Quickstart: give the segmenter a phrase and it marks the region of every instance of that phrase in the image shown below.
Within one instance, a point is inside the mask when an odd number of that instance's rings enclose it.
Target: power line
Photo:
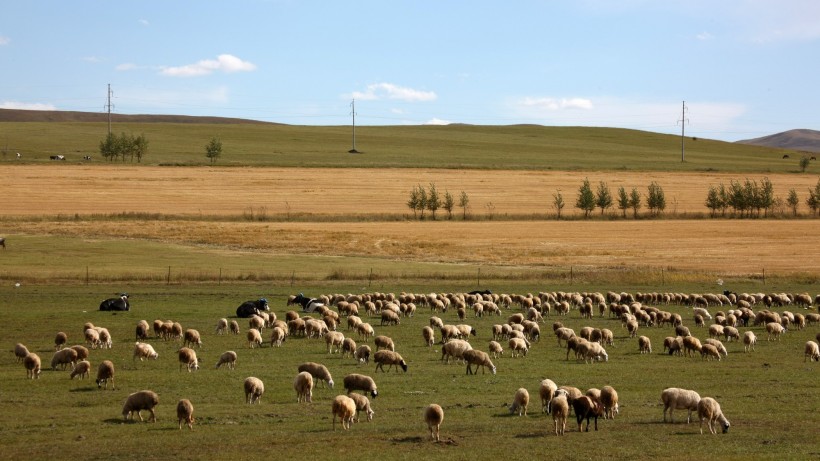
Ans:
[[[107,109],[108,117],[108,134],[110,137],[111,133],[111,115],[112,107],[111,99],[113,94],[110,83],[108,84],[107,97],[107,103],[104,107]]]

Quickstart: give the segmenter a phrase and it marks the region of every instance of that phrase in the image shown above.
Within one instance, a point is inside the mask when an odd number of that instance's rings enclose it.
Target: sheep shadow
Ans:
[[[525,433],[523,434],[517,434],[513,437],[516,438],[525,439],[536,438],[542,438],[549,434],[541,433]]]
[[[75,392],[73,393],[80,392],[93,392],[97,390],[97,389],[92,386],[88,386],[90,387],[80,387],[68,390],[70,391],[68,392]]]

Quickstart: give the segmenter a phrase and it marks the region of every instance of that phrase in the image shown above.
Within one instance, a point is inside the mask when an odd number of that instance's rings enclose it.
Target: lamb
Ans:
[[[554,430],[556,435],[564,435],[566,427],[566,423],[569,413],[569,405],[565,394],[559,394],[554,397],[549,404],[554,422]]]
[[[429,347],[433,347],[432,346],[435,341],[435,335],[434,331],[431,327],[427,326],[424,326],[422,330],[422,335],[426,345]]]
[[[721,359],[720,353],[717,348],[717,347],[712,344],[702,344],[701,355],[702,359],[706,359],[710,360],[715,357],[719,362]]]
[[[499,356],[503,356],[503,349],[501,345],[497,342],[493,340],[491,340],[488,345],[488,350],[489,350],[493,357],[497,359]]]
[[[216,364],[215,368],[218,369],[225,363],[229,369],[235,369],[237,358],[237,353],[234,351],[226,351],[220,356]]]
[[[557,390],[557,386],[552,380],[548,379],[543,379],[540,384],[539,393],[541,399],[542,407],[542,411],[546,413],[550,413],[550,403],[554,397]]]
[[[359,411],[365,411],[366,416],[368,422],[372,421],[375,412],[371,408],[369,399],[365,396],[360,394],[355,393],[351,393],[347,395],[356,403],[356,414],[354,420],[355,422],[359,422]]]
[[[141,410],[148,410],[151,414],[149,421],[155,422],[156,418],[154,408],[159,402],[159,397],[155,392],[148,390],[143,390],[130,394],[127,398],[123,407],[122,414],[127,422],[130,416],[133,421],[133,414],[137,414],[141,421],[144,421],[141,415]]]
[[[136,342],[134,348],[133,353],[132,360],[139,358],[140,362],[146,359],[151,359],[156,360],[158,357],[158,353],[156,352],[151,344],[145,343]]]
[[[666,422],[666,412],[669,411],[670,421],[674,424],[673,410],[677,409],[682,410],[688,410],[687,424],[690,423],[692,411],[696,411],[700,400],[699,394],[693,390],[677,388],[667,388],[662,391],[661,398],[664,405],[663,416],[663,421]]]
[[[510,347],[512,357],[518,357],[518,355],[523,354],[524,358],[527,355],[529,347],[529,343],[526,339],[520,338],[511,338],[508,343],[509,349]]]
[[[383,367],[384,364],[389,364],[388,371],[395,366],[397,372],[400,366],[405,373],[408,367],[406,363],[399,353],[388,350],[378,350],[374,356],[374,361],[376,364],[376,372],[380,369],[384,372]]]
[[[184,331],[183,340],[183,346],[189,346],[193,348],[195,346],[199,346],[200,350],[202,348],[202,344],[200,334],[197,330],[193,329],[188,329]]]
[[[38,379],[41,372],[41,361],[39,356],[35,353],[29,353],[24,357],[23,362],[24,366],[27,371],[27,378]]]
[[[340,353],[342,344],[345,338],[343,333],[336,331],[330,331],[324,336],[327,346],[327,353],[334,353],[334,347],[336,353]]]
[[[454,357],[454,360],[463,359],[463,353],[468,350],[472,350],[472,346],[466,341],[457,339],[454,339],[444,344],[441,349],[442,351],[442,355],[441,360],[445,360],[446,357],[446,363],[449,363],[450,357]]]
[[[282,343],[286,340],[286,335],[284,330],[278,326],[274,326],[271,331],[271,339],[270,341],[271,347],[281,347]]]
[[[603,406],[598,402],[592,399],[588,396],[584,395],[572,401],[573,410],[575,413],[579,432],[581,432],[582,422],[585,418],[587,423],[584,431],[589,432],[590,417],[594,419],[594,426],[596,431],[598,430],[597,423],[598,417],[603,416],[604,414]]]
[[[372,352],[370,347],[367,345],[361,345],[356,348],[356,350],[354,354],[354,358],[360,363],[369,363],[370,357]]]
[[[756,335],[751,331],[746,331],[743,336],[744,348],[744,352],[749,352],[749,349],[753,351],[756,343]]]
[[[651,339],[646,336],[641,336],[638,338],[638,342],[640,354],[651,354],[652,350],[651,343]]]
[[[424,419],[430,431],[431,438],[437,442],[440,442],[440,427],[444,418],[444,413],[442,407],[437,404],[430,404],[425,408],[424,415]]]
[[[150,327],[146,320],[140,320],[137,324],[135,328],[135,340],[138,341],[147,339]]]
[[[29,353],[29,351],[26,346],[21,343],[16,343],[14,349],[14,353],[16,357],[16,362],[21,362]]]
[[[235,320],[231,320],[229,324],[229,331],[233,334],[238,335],[240,332],[239,323]]]
[[[72,381],[75,376],[79,376],[81,380],[88,376],[91,368],[90,362],[86,360],[81,360],[83,361],[78,362],[69,376]]]
[[[395,351],[395,346],[393,341],[390,337],[382,335],[374,337],[374,343],[376,346],[376,350],[385,349],[391,351]]]
[[[243,384],[245,395],[245,399],[248,404],[261,403],[261,398],[264,393],[264,386],[263,382],[259,379],[255,377],[249,377],[244,380]]]
[[[710,397],[705,397],[697,403],[697,410],[700,421],[700,431],[703,435],[703,423],[706,419],[709,430],[712,434],[716,434],[716,430],[713,426],[714,422],[718,421],[722,428],[722,433],[727,433],[730,426],[729,422],[722,413],[719,403],[714,399]]]
[[[510,414],[518,413],[519,416],[526,415],[529,401],[529,394],[527,390],[522,387],[517,390],[514,396],[513,403],[509,407]]]
[[[194,422],[193,413],[194,409],[192,403],[187,399],[180,399],[177,405],[176,410],[179,426],[180,431],[184,422],[187,425],[191,431]]]
[[[249,348],[253,348],[257,346],[260,347],[262,346],[262,337],[260,331],[256,329],[250,328],[247,333],[247,337]]]
[[[314,385],[312,376],[308,371],[304,371],[297,374],[293,384],[294,389],[297,395],[297,403],[306,402],[311,404],[312,390]]]
[[[613,387],[606,385],[601,390],[601,402],[604,408],[604,417],[608,419],[614,419],[615,415],[619,413],[619,400],[617,391]]]
[[[338,416],[343,429],[347,430],[352,422],[356,411],[356,405],[354,400],[345,395],[337,395],[332,402],[332,419],[333,417],[332,427],[335,432],[335,425],[336,417]]]
[[[477,374],[478,368],[480,366],[484,375],[485,371],[485,367],[489,367],[494,376],[496,373],[496,367],[490,359],[489,354],[478,350],[468,350],[463,353],[463,358],[467,364],[467,374],[473,374],[471,367],[471,365],[476,365],[475,374]]]
[[[377,386],[374,380],[369,376],[353,373],[355,374],[349,374],[343,378],[344,387],[348,394],[355,390],[359,390],[367,393],[369,392],[373,398],[376,398],[378,394]]]
[[[228,329],[228,321],[226,318],[222,318],[218,320],[216,328],[216,333],[217,335],[221,335],[227,333]]]
[[[808,359],[811,361],[820,361],[820,344],[810,340],[806,342],[805,346],[804,359],[804,363]]]
[[[178,350],[178,357],[180,364],[180,372],[183,366],[185,366],[188,372],[199,369],[199,365],[195,350],[185,347]]]
[[[785,332],[786,328],[779,323],[775,322],[770,322],[766,324],[766,330],[768,334],[767,337],[767,341],[771,341],[773,338],[779,341],[781,334]]]
[[[54,353],[51,362],[51,366],[52,370],[56,370],[58,365],[62,365],[62,369],[66,369],[66,365],[71,365],[72,370],[77,360],[77,354],[76,350],[69,348],[66,349],[61,349]]]
[[[98,388],[103,388],[107,389],[107,385],[110,380],[112,386],[112,390],[115,390],[114,376],[115,372],[114,366],[112,362],[108,360],[104,360],[98,367],[96,378],[96,383],[98,386]]]
[[[66,333],[62,332],[58,332],[55,337],[55,351],[59,351],[60,349],[64,348],[66,343],[67,343],[67,337]]]
[[[326,382],[328,387],[332,389],[334,385],[334,382],[328,369],[322,364],[314,362],[306,362],[301,364],[297,367],[297,371],[301,372],[305,371],[311,374],[314,379],[315,380],[324,384]]]

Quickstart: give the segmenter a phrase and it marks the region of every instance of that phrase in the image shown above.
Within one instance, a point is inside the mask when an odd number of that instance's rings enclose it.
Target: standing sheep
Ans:
[[[314,380],[322,383],[326,382],[328,387],[332,389],[334,385],[334,382],[328,369],[323,364],[312,362],[306,362],[298,365],[298,372],[307,372],[311,374]]]
[[[435,341],[435,333],[432,328],[428,326],[424,326],[422,330],[422,336],[425,342],[428,347],[432,347]]]
[[[463,358],[467,364],[466,374],[477,374],[478,368],[481,367],[483,375],[485,372],[485,368],[489,367],[494,376],[496,373],[496,367],[490,359],[489,354],[482,351],[472,349],[474,350],[468,350],[463,353]],[[471,365],[476,365],[475,373],[471,370]]]
[[[519,416],[526,415],[529,401],[529,394],[526,388],[520,388],[515,392],[513,403],[508,407],[510,414],[518,413]]]
[[[304,371],[297,374],[293,384],[294,389],[297,395],[297,403],[306,402],[311,403],[312,399],[313,379],[312,375],[306,371]]]
[[[247,333],[247,337],[249,348],[253,348],[257,346],[262,348],[262,337],[260,331],[254,328],[250,328]]]
[[[354,400],[345,395],[337,395],[332,402],[332,416],[333,420],[332,425],[333,430],[335,431],[335,425],[336,417],[338,416],[343,429],[348,430],[356,412],[356,405]]]
[[[152,345],[145,343],[136,342],[134,348],[133,353],[132,360],[136,360],[138,357],[141,362],[145,359],[149,359],[156,360],[158,357],[158,353],[154,349]]]
[[[780,336],[786,331],[786,328],[779,323],[775,322],[770,322],[766,324],[767,337],[767,341],[771,341],[773,338],[778,341],[780,340]]]
[[[442,351],[441,361],[446,359],[445,363],[449,363],[450,357],[452,357],[456,360],[463,359],[463,353],[467,350],[471,350],[472,346],[466,341],[458,339],[452,339],[443,345],[441,349]]]
[[[341,352],[341,348],[345,338],[343,333],[336,331],[330,331],[324,335],[327,347],[327,352],[330,354],[334,353],[334,348],[336,353]]]
[[[81,360],[83,361],[78,362],[74,369],[69,376],[72,381],[75,376],[79,376],[81,380],[88,376],[91,368],[90,362],[86,360]]]
[[[357,347],[357,345],[354,339],[349,337],[344,339],[342,343],[341,350],[343,357],[354,357]]]
[[[240,332],[239,323],[235,320],[231,320],[229,323],[229,331],[233,334],[238,335]]]
[[[566,423],[569,413],[569,405],[567,399],[566,394],[557,394],[551,401],[549,405],[552,414],[554,425],[554,430],[556,435],[564,435],[566,427]]]
[[[582,422],[586,418],[586,426],[585,431],[589,432],[590,418],[594,418],[594,426],[596,431],[598,430],[597,423],[598,417],[604,416],[604,411],[602,405],[588,396],[584,395],[574,400],[572,404],[573,410],[575,413],[579,432],[581,432]]]
[[[14,355],[15,353],[17,363],[21,362],[29,353],[29,351],[26,346],[21,343],[17,343],[14,348]]]
[[[371,348],[367,345],[359,345],[356,349],[354,356],[358,363],[369,363],[370,357],[372,352]]]
[[[554,397],[557,390],[557,386],[554,381],[549,379],[545,379],[540,382],[539,394],[541,399],[542,407],[542,411],[546,413],[550,413],[550,409],[549,406],[551,401]]]
[[[526,356],[528,352],[529,347],[529,343],[526,339],[520,338],[511,338],[508,343],[509,349],[510,347],[512,357],[517,357],[520,355]]]
[[[651,354],[652,350],[651,345],[651,339],[646,336],[641,336],[638,338],[638,342],[640,354]]]
[[[77,351],[68,347],[67,349],[62,349],[55,352],[52,358],[51,362],[51,366],[52,370],[56,370],[58,365],[62,365],[62,369],[66,369],[66,365],[71,365],[72,371],[77,360]]]
[[[270,343],[271,347],[281,347],[282,343],[286,340],[286,334],[283,328],[278,326],[274,326],[271,330],[271,338]]]
[[[188,372],[199,369],[198,359],[194,350],[186,347],[184,347],[178,350],[178,357],[180,364],[180,372],[184,365]]]
[[[492,340],[488,343],[488,349],[490,353],[491,353],[493,358],[497,359],[499,356],[503,356],[503,350],[502,346],[496,341]]]
[[[379,351],[380,349],[384,349],[392,351],[395,351],[395,347],[394,342],[390,337],[382,335],[374,337],[374,343],[376,346],[376,351]]]
[[[228,331],[228,320],[225,318],[220,318],[217,323],[216,330],[216,334],[219,335],[226,334]]]
[[[150,326],[146,320],[140,320],[137,324],[135,328],[135,341],[147,340],[148,334],[150,330]]]
[[[156,418],[154,408],[159,402],[159,397],[155,392],[148,390],[144,390],[130,394],[125,401],[122,412],[123,417],[127,421],[129,417],[133,420],[133,415],[135,412],[141,421],[144,421],[141,415],[141,410],[148,410],[151,414],[150,422],[155,422]]]
[[[757,339],[755,334],[751,331],[746,331],[743,336],[744,348],[745,353],[750,351],[750,350],[754,351],[755,344]]]
[[[244,380],[243,384],[245,395],[246,403],[250,404],[257,403],[261,403],[261,398],[264,393],[264,386],[263,382],[259,379],[255,377],[249,377]]]
[[[180,399],[177,405],[176,410],[179,426],[180,431],[184,422],[187,425],[191,431],[194,422],[193,413],[194,409],[192,403],[187,399]]]
[[[189,346],[192,348],[197,345],[201,350],[202,344],[200,334],[197,330],[193,329],[187,329],[184,333],[183,337],[184,343],[183,341],[183,346]]]
[[[225,363],[229,369],[235,369],[237,358],[237,353],[234,351],[225,351],[220,357],[215,367],[217,370]]]
[[[88,349],[81,345],[74,345],[70,347],[75,350],[77,352],[77,356],[78,360],[84,360],[88,358],[89,357],[89,353]]]
[[[820,361],[820,344],[810,340],[806,342],[805,346],[804,359],[804,363],[808,359],[811,361]]]
[[[601,402],[604,408],[604,417],[608,419],[614,419],[615,415],[619,413],[619,399],[617,391],[613,387],[606,385],[601,390]]]
[[[700,421],[700,431],[703,435],[703,423],[706,419],[709,430],[713,434],[717,433],[713,426],[714,422],[718,421],[722,428],[722,433],[727,433],[730,426],[729,422],[722,413],[719,403],[714,399],[710,397],[705,397],[698,402],[697,406],[697,410]]]
[[[688,410],[687,425],[691,420],[691,416],[692,412],[697,410],[698,402],[701,400],[699,394],[693,390],[677,388],[667,388],[662,391],[661,400],[664,404],[663,415],[663,421],[666,422],[666,412],[669,411],[670,421],[674,423],[673,411],[676,409],[683,410]]]
[[[373,398],[376,398],[378,394],[377,386],[374,380],[368,376],[354,373],[346,375],[343,380],[344,386],[348,394],[356,390],[362,391],[366,393],[370,393]]]
[[[437,442],[440,442],[440,427],[444,418],[444,413],[441,406],[437,404],[430,404],[425,408],[424,415],[424,419],[430,432],[431,438]]]
[[[98,386],[98,388],[103,388],[107,389],[107,385],[110,380],[112,386],[112,390],[115,390],[114,376],[115,372],[114,366],[112,362],[108,360],[104,360],[98,367],[96,378],[96,383]]]
[[[356,413],[354,421],[359,423],[359,412],[364,411],[366,415],[368,423],[372,420],[375,412],[371,408],[369,399],[365,396],[361,394],[353,393],[347,394],[356,404]]]
[[[41,361],[39,356],[35,353],[30,353],[24,357],[23,362],[25,368],[27,372],[27,378],[38,379],[41,372]]]
[[[376,364],[375,372],[381,369],[384,373],[383,364],[389,364],[388,371],[395,366],[397,372],[400,366],[405,373],[407,370],[408,366],[400,354],[389,350],[380,350],[375,352],[374,357],[374,361]]]

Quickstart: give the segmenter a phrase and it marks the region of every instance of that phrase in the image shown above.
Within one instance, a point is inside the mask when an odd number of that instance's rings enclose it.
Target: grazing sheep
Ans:
[[[200,334],[197,330],[193,329],[188,329],[184,331],[183,340],[183,346],[189,346],[193,348],[195,346],[199,346],[200,350],[202,348],[202,344]]]
[[[21,362],[29,353],[29,351],[26,346],[21,343],[16,343],[14,349],[14,353],[16,357],[16,362]]]
[[[374,329],[369,323],[363,322],[357,326],[357,331],[361,338],[363,342],[367,342],[370,337],[375,335]]]
[[[745,353],[750,351],[748,350],[753,350],[757,339],[755,334],[751,331],[746,331],[743,336],[744,348]]]
[[[652,350],[651,343],[651,339],[646,336],[641,336],[638,338],[638,342],[640,354],[651,354]]]
[[[158,357],[158,353],[154,350],[153,346],[147,343],[136,342],[133,351],[132,361],[138,358],[141,362],[145,359],[151,359],[156,360]]]
[[[512,357],[515,358],[522,354],[526,357],[529,347],[529,343],[526,339],[520,338],[511,338],[508,343],[509,348],[511,352]]]
[[[608,419],[614,419],[615,415],[619,413],[619,400],[617,391],[612,387],[607,385],[602,388],[600,400],[604,408],[604,417]]]
[[[92,349],[96,349],[100,344],[100,339],[99,332],[93,328],[89,328],[84,331],[84,336],[86,341]]]
[[[706,346],[708,344],[714,346],[722,357],[728,356],[728,352],[726,348],[720,340],[712,338],[708,338],[703,341],[703,346]]]
[[[193,413],[194,409],[192,403],[187,399],[180,399],[177,405],[176,410],[179,426],[180,431],[184,422],[187,425],[191,431],[194,422]]]
[[[451,357],[455,360],[463,359],[463,353],[467,350],[471,350],[472,346],[466,341],[457,339],[453,339],[444,344],[441,349],[442,351],[441,361],[446,359],[445,363],[449,363]]]
[[[123,407],[122,414],[127,422],[129,417],[133,420],[133,415],[135,412],[141,421],[144,421],[141,415],[141,410],[148,410],[151,414],[150,422],[155,422],[156,418],[154,408],[159,402],[159,397],[155,392],[148,390],[144,390],[130,394],[127,398]]]
[[[664,405],[663,414],[663,421],[666,422],[666,412],[669,411],[670,421],[674,424],[673,412],[675,409],[682,410],[688,410],[687,425],[691,420],[691,416],[692,412],[697,410],[698,402],[701,400],[699,394],[693,390],[677,388],[667,388],[662,391],[661,398]]]
[[[442,328],[444,325],[443,320],[438,317],[434,316],[430,316],[429,323],[430,327],[435,328]]]
[[[539,394],[541,399],[542,407],[542,411],[546,413],[550,413],[550,403],[554,397],[557,390],[557,386],[551,379],[545,379],[541,381],[539,389]]]
[[[148,338],[148,334],[150,330],[150,327],[146,320],[140,320],[137,324],[135,328],[135,341],[145,340]]]
[[[384,326],[385,325],[400,325],[400,316],[393,310],[386,309],[381,311],[381,321],[380,325]]]
[[[238,335],[240,332],[239,323],[235,320],[231,320],[229,324],[229,331],[233,334]]]
[[[569,405],[565,394],[557,394],[551,401],[549,405],[552,414],[554,425],[554,431],[556,435],[564,435],[566,427],[566,423],[569,413]]]
[[[333,418],[332,427],[335,432],[335,425],[336,417],[338,416],[343,429],[348,430],[356,412],[356,405],[354,400],[345,395],[337,395],[332,402],[332,416]]]
[[[732,326],[725,326],[723,330],[724,332],[724,336],[727,342],[731,342],[733,338],[734,339],[739,341],[740,339],[740,334],[737,328],[736,328]]]
[[[488,349],[492,355],[492,357],[497,359],[499,356],[503,356],[503,349],[501,345],[497,342],[493,340],[491,340],[488,345]]]
[[[631,319],[626,323],[626,327],[629,334],[629,336],[633,338],[637,336],[637,332],[639,328],[639,324],[635,319]]]
[[[376,364],[376,372],[380,369],[384,372],[383,367],[384,364],[388,364],[388,371],[395,366],[397,372],[400,366],[405,373],[408,367],[406,363],[403,359],[400,354],[389,350],[380,350],[375,352],[374,361]]]
[[[683,343],[684,351],[687,356],[694,356],[695,352],[700,353],[702,348],[702,345],[699,339],[693,336],[687,336],[683,338]]]
[[[306,402],[311,404],[312,390],[314,385],[312,376],[308,371],[304,371],[297,374],[293,384],[294,389],[297,395],[297,403]]]
[[[428,326],[424,326],[422,330],[422,335],[426,345],[431,348],[435,340],[435,333],[433,329]]]
[[[327,368],[322,364],[314,362],[306,362],[301,364],[297,368],[297,372],[307,372],[311,374],[315,381],[323,383],[327,383],[327,386],[332,389],[334,384],[331,374]]]
[[[372,421],[375,412],[371,408],[369,399],[364,395],[355,393],[351,393],[347,395],[356,403],[356,414],[353,422],[359,422],[359,411],[365,411],[366,416],[368,422]]]
[[[372,352],[370,347],[367,345],[361,345],[356,348],[356,350],[354,354],[354,358],[360,363],[369,363],[370,357]]]
[[[702,345],[701,351],[701,355],[702,359],[706,359],[710,360],[715,357],[718,361],[721,361],[721,356],[719,351],[715,345],[706,343]]]
[[[89,350],[83,346],[81,345],[74,345],[70,347],[73,349],[77,352],[77,360],[84,360],[88,358],[89,356]]]
[[[349,374],[343,378],[344,387],[348,394],[355,390],[359,390],[367,393],[369,392],[373,398],[376,398],[378,394],[377,386],[374,380],[369,376],[353,373],[355,374]]]
[[[568,341],[571,337],[576,336],[574,331],[572,329],[565,327],[560,327],[556,329],[555,328],[554,332],[557,338],[559,347],[562,346],[561,340]]]
[[[180,364],[180,372],[183,366],[185,366],[188,372],[199,369],[199,365],[195,350],[185,347],[178,350],[178,357]]]
[[[255,377],[249,377],[244,380],[243,384],[245,396],[246,403],[250,404],[257,403],[261,403],[261,398],[264,393],[264,386],[263,382],[259,379]]]
[[[489,367],[494,376],[496,373],[496,367],[490,359],[489,355],[485,352],[472,349],[474,350],[468,350],[463,353],[463,358],[467,364],[467,369],[466,374],[473,374],[471,367],[471,365],[476,365],[475,374],[477,374],[478,368],[481,367],[483,375],[485,372],[485,367]]]
[[[259,316],[254,314],[249,319],[249,328],[256,329],[260,331],[261,332],[265,325],[265,322],[263,318]]]
[[[717,338],[724,335],[724,326],[719,324],[711,324],[708,330],[710,338]]]
[[[81,380],[89,376],[90,371],[91,367],[91,363],[87,360],[83,360],[78,362],[69,376],[72,381],[75,376],[79,376]]]
[[[820,361],[820,344],[810,340],[806,342],[805,346],[804,359],[804,363],[808,359],[811,361]]]
[[[712,317],[709,313],[705,308],[697,307],[692,308],[693,315],[699,315],[704,319],[712,319]]]
[[[440,328],[441,338],[442,336],[441,342],[445,343],[453,339],[459,338],[460,332],[456,325],[451,325],[444,325]]]
[[[529,401],[529,394],[526,388],[520,388],[515,392],[513,403],[509,407],[510,414],[518,413],[519,416],[526,415]]]
[[[286,340],[286,335],[284,330],[278,326],[274,326],[271,331],[271,339],[270,341],[271,347],[281,347],[282,343]]]
[[[228,331],[228,321],[226,318],[222,318],[218,320],[216,328],[216,334],[219,335],[226,334]]]
[[[103,388],[107,389],[107,385],[110,380],[112,386],[112,390],[115,390],[114,376],[115,372],[114,366],[112,362],[108,360],[102,361],[98,367],[96,378],[96,383],[98,386],[98,388]]]
[[[787,329],[779,323],[775,322],[770,322],[766,324],[766,330],[768,334],[767,337],[767,341],[771,341],[773,338],[779,341],[781,336]]]
[[[713,426],[714,422],[718,421],[722,428],[722,433],[727,433],[730,426],[729,422],[722,413],[719,403],[714,399],[710,397],[705,397],[697,403],[697,410],[700,421],[700,431],[703,435],[703,423],[706,419],[709,430],[712,434],[716,434],[716,430]]]
[[[327,346],[327,353],[334,353],[334,347],[336,353],[341,352],[341,347],[343,342],[345,338],[343,333],[336,331],[330,331],[324,335]]]
[[[353,357],[355,354],[357,346],[356,341],[348,337],[343,340],[341,347],[341,352],[343,357],[349,357],[347,356]]]
[[[24,357],[23,362],[25,368],[27,372],[27,378],[38,379],[41,372],[41,361],[39,356],[35,353],[29,353]]]
[[[237,358],[237,353],[234,351],[227,351],[220,355],[218,362],[216,364],[215,368],[218,369],[225,363],[229,369],[235,369]]]
[[[559,394],[564,394],[566,397],[568,405],[571,407],[574,400],[582,396],[583,394],[580,389],[576,387],[563,385],[559,387],[556,391],[556,395]]]
[[[437,442],[440,442],[440,427],[444,418],[444,413],[442,407],[437,404],[430,404],[425,408],[424,415],[424,419],[430,432],[431,438]]]
[[[374,337],[374,343],[376,346],[376,350],[385,349],[391,351],[395,351],[395,346],[393,341],[390,337],[381,335]]]
[[[584,358],[585,363],[591,363],[594,361],[601,361],[608,362],[608,355],[605,349],[599,343],[585,342],[578,345],[578,354]]]
[[[58,332],[55,337],[55,351],[59,351],[60,349],[64,348],[66,343],[67,343],[67,334],[63,332]]]
[[[460,339],[468,340],[471,335],[476,337],[477,333],[475,328],[469,325],[465,324],[459,324],[454,326],[458,329],[458,335]]]
[[[252,328],[247,331],[247,337],[249,348],[253,348],[257,346],[262,348],[262,337],[260,331],[256,329]]]
[[[579,432],[581,432],[582,422],[586,418],[586,426],[585,431],[589,432],[590,418],[594,418],[594,426],[596,431],[598,430],[597,423],[598,418],[604,415],[603,407],[599,402],[594,400],[588,396],[585,395],[573,400],[572,404],[573,410],[575,413]]]
[[[51,366],[52,370],[56,370],[59,364],[64,371],[67,365],[71,365],[72,370],[73,369],[77,360],[77,351],[68,347],[67,349],[61,349],[54,353],[51,362]]]

